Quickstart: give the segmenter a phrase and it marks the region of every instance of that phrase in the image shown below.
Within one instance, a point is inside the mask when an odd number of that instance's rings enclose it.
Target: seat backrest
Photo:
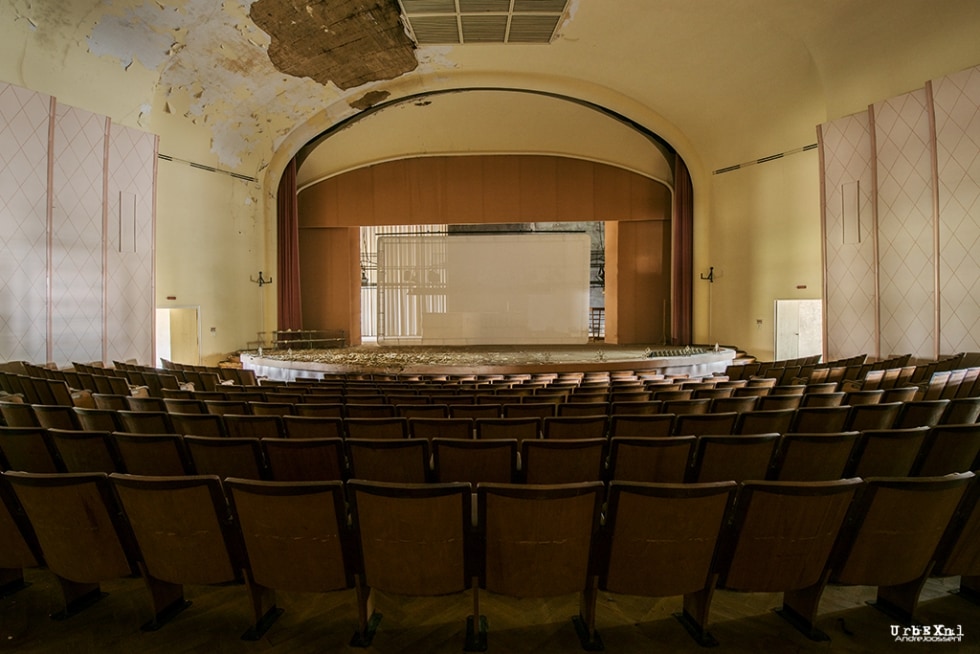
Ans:
[[[699,436],[690,480],[699,483],[732,480],[739,482],[747,480],[765,480],[779,440],[779,433],[753,435],[711,435]]]
[[[261,440],[271,479],[278,481],[324,481],[341,480],[346,478],[346,457],[342,438],[333,438],[269,439]]]
[[[462,403],[458,404],[449,404],[450,417],[458,418],[465,417],[473,419],[484,418],[500,418],[502,415],[502,405],[498,403]]]
[[[473,420],[469,418],[434,418],[412,417],[408,419],[409,438],[424,438],[430,441],[436,438],[443,439],[455,439],[472,440],[474,436]]]
[[[838,433],[843,431],[850,411],[850,406],[837,406],[835,407],[802,407],[796,410],[790,430],[794,433]]]
[[[25,515],[8,481],[9,475],[17,473],[2,473],[0,477],[0,591],[4,594],[26,587],[23,569],[42,565],[43,555],[37,541],[33,528]]]
[[[609,476],[613,481],[663,483],[683,483],[687,477],[697,440],[695,436],[671,436],[673,437],[652,438],[614,437],[610,440]]]
[[[403,417],[390,417],[368,418],[347,417],[344,422],[346,438],[351,439],[408,439],[408,419]]]
[[[956,425],[938,425],[930,428],[911,473],[916,476],[936,476],[953,473],[977,470],[980,465],[980,423]]]
[[[558,484],[597,481],[602,480],[607,443],[606,438],[592,439],[554,439],[536,440],[526,439],[521,444],[522,479],[529,484]]]
[[[77,415],[71,406],[57,405],[33,405],[33,411],[39,426],[50,429],[57,429],[76,430],[81,428]]]
[[[476,439],[492,439],[496,438],[515,439],[521,442],[527,439],[537,439],[540,434],[540,418],[532,417],[528,418],[477,418],[474,424]]]
[[[611,403],[585,402],[562,402],[557,403],[557,416],[563,417],[580,416],[605,416],[610,413]],[[641,402],[646,400],[637,400]]]
[[[295,404],[283,401],[276,395],[271,396],[278,401],[250,402],[250,408],[253,415],[269,415],[282,416],[295,414]]]
[[[344,417],[344,405],[340,398],[331,398],[339,401],[328,401],[325,397],[323,402],[311,402],[309,401],[297,404],[293,407],[297,416],[322,417],[331,417],[340,418]],[[307,401],[308,399],[313,396],[307,396]]]
[[[707,398],[699,399],[675,400],[664,400],[661,409],[662,413],[672,413],[676,415],[699,414],[703,414],[708,413],[713,399]]]
[[[122,431],[133,433],[152,434],[175,433],[170,414],[164,411],[142,411],[120,410],[118,414],[122,425]]]
[[[614,414],[610,416],[609,427],[609,437],[666,437],[672,435],[676,416],[672,414],[664,414]]]
[[[811,434],[786,434],[782,436],[773,464],[770,477],[775,480],[792,482],[829,481],[843,478],[845,471],[860,432],[841,432],[834,434],[827,433]]]
[[[116,410],[128,410],[129,406],[126,398],[129,397],[128,393],[124,394],[98,392],[92,394],[92,398],[95,404],[95,408],[99,409]]]
[[[735,504],[732,534],[719,556],[720,586],[734,590],[756,592],[783,592],[812,586],[820,580],[855,493],[862,485],[861,479],[842,479],[833,481],[794,482],[750,481],[740,486]]]
[[[648,400],[650,401],[615,401],[610,404],[608,411],[610,416],[617,415],[642,415],[657,414],[661,413],[662,405],[661,401]]]
[[[246,438],[279,438],[285,435],[282,417],[278,415],[253,415],[223,414],[223,419],[226,432],[229,437]]]
[[[598,563],[599,587],[610,592],[657,597],[680,595],[701,590],[713,584],[712,567],[721,530],[729,511],[736,487],[732,481],[703,484],[651,484],[614,481],[610,483],[603,551],[608,555]]]
[[[929,431],[928,426],[907,429],[864,430],[856,444],[845,472],[845,476],[872,477],[908,477]]]
[[[184,436],[183,442],[196,473],[202,475],[214,475],[222,479],[229,477],[258,480],[268,478],[267,471],[259,439],[255,438],[220,437]]]
[[[206,399],[204,402],[208,413],[219,415],[233,414],[238,415],[248,415],[250,412],[250,407],[248,402],[243,400],[230,400]]]
[[[9,472],[3,476],[12,487],[32,526],[49,570],[65,581],[90,584],[135,574],[137,555],[133,547],[133,539],[115,501],[106,474],[100,473],[63,474],[56,475]],[[70,589],[63,587],[68,601]]]
[[[683,414],[677,416],[674,426],[674,435],[693,435],[698,436],[708,434],[729,434],[733,433],[736,421],[740,414],[733,412],[725,413]]]
[[[170,413],[170,419],[175,433],[187,436],[188,435],[214,437],[222,437],[227,435],[222,415],[207,413]]]
[[[39,427],[0,427],[0,464],[9,470],[39,473],[50,473],[63,472],[64,468],[55,448],[51,444],[46,429]]]
[[[956,514],[950,522],[936,551],[936,564],[932,573],[938,576],[961,575],[961,592],[965,586],[975,593],[980,585],[980,556],[977,551],[977,545],[980,541],[980,483],[974,481],[960,505]]]
[[[167,406],[163,398],[158,397],[128,396],[125,398],[126,408],[131,411],[148,412],[164,412],[168,410]]]
[[[851,406],[845,426],[845,430],[850,431],[883,430],[892,428],[903,406],[901,402],[883,403]]]
[[[318,438],[343,438],[344,434],[343,418],[328,416],[298,415],[286,415],[281,417],[285,437],[295,439]]]
[[[48,435],[52,444],[57,451],[66,471],[72,473],[84,473],[101,472],[106,474],[123,471],[122,465],[110,439],[109,432],[74,430],[48,429]]]
[[[947,398],[937,400],[925,400],[904,402],[893,426],[898,429],[925,426],[932,426],[938,424],[950,402]]]
[[[739,414],[737,423],[732,433],[745,434],[784,433],[789,431],[795,415],[795,409],[763,410],[750,411]],[[796,396],[780,396],[784,397],[798,397]]]
[[[559,416],[543,418],[542,423],[542,434],[544,439],[603,438],[607,437],[608,419],[606,415],[601,415]]]
[[[110,437],[126,472],[135,475],[166,476],[181,476],[194,473],[184,445],[182,436],[175,434],[138,434],[119,432],[113,432]]]
[[[238,581],[245,566],[241,536],[229,510],[219,479],[213,476],[160,477],[112,474],[110,478],[134,533],[147,574],[154,579],[174,584],[218,584]]]
[[[357,439],[347,438],[346,443],[351,478],[396,483],[424,483],[429,478],[429,442],[424,439]]]
[[[878,404],[881,400],[884,394],[883,389],[873,389],[871,390],[858,390],[847,392],[843,404],[851,406],[865,405],[872,404]]]
[[[353,537],[348,528],[343,485],[341,481],[311,481],[287,484],[232,478],[224,482],[240,530],[247,555],[252,579],[265,588],[298,592],[325,592],[353,587],[355,567],[349,544]]]
[[[754,395],[749,396],[737,397],[724,397],[714,398],[710,408],[710,412],[715,413],[734,412],[739,413],[750,411],[755,409],[760,398]]]
[[[507,404],[503,405],[503,416],[506,418],[525,418],[530,417],[541,418],[557,416],[557,404],[552,402],[527,402],[529,403],[511,404]]]
[[[489,591],[517,597],[546,597],[581,592],[586,588],[593,543],[599,524],[604,485],[599,482],[576,484],[532,485],[479,484],[477,488],[478,517],[477,521],[485,547],[480,563],[480,586]]]
[[[980,421],[980,397],[960,397],[950,401],[946,411],[942,417],[939,424],[971,424]]]
[[[817,392],[811,393],[809,392],[804,395],[800,406],[805,407],[836,407],[841,405],[845,395],[844,391],[835,391],[833,392]]]
[[[431,438],[434,481],[441,483],[450,482],[467,482],[475,486],[478,483],[511,483],[516,481],[517,470],[518,444],[516,439],[467,440],[452,438]]]
[[[0,415],[2,415],[5,425],[9,427],[38,427],[40,424],[34,412],[33,406],[27,403],[8,401],[2,401],[0,404]]]
[[[459,592],[469,588],[473,573],[472,564],[469,558],[471,514],[470,484],[464,483],[436,484],[389,484],[352,480],[347,486],[365,580],[368,586],[384,592],[406,595],[439,595]]]
[[[899,586],[920,577],[926,570],[935,553],[937,546],[968,486],[975,479],[972,472],[941,477],[907,478],[870,478],[865,480],[866,486],[852,505],[846,524],[830,561],[831,581],[847,584],[875,586]]]
[[[366,403],[360,398],[358,402],[354,402],[349,399],[345,404],[345,418],[368,419],[393,418],[398,414],[394,405],[381,402],[375,403]],[[384,396],[378,396],[382,401]]]
[[[796,409],[801,405],[803,398],[803,394],[792,394],[774,395],[770,395],[758,398],[756,410],[775,410]]]

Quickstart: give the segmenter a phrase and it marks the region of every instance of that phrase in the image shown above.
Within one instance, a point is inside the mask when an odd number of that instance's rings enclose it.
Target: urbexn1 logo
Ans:
[[[895,642],[961,642],[963,637],[963,629],[961,624],[954,627],[942,625],[916,625],[905,627],[898,625],[891,625],[891,635],[895,638]]]

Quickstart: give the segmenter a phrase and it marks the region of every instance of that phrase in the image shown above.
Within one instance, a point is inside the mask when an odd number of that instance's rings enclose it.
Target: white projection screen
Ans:
[[[587,233],[540,232],[536,233],[395,235],[378,237],[378,342],[429,345],[578,344],[588,343],[590,254],[591,240]]]

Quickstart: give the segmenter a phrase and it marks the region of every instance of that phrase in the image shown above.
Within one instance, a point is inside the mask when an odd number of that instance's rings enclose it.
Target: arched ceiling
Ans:
[[[613,109],[663,136],[689,160],[698,158],[706,171],[802,146],[813,141],[815,124],[863,109],[869,103],[919,87],[927,80],[980,63],[980,3],[975,0],[728,0],[719,3],[684,0],[572,0],[550,45],[414,46],[390,15],[401,7],[396,0],[69,0],[1,0],[0,9],[0,80],[55,94],[60,100],[160,134],[163,153],[211,162],[256,176],[276,157],[291,155],[323,130],[375,104],[434,89],[462,88],[480,79],[492,82],[484,85],[546,91],[560,88],[563,94]],[[552,147],[556,135],[549,129],[524,130],[520,125],[546,124],[536,100],[511,109],[526,114],[501,141],[541,137],[541,148]],[[485,135],[472,130],[473,142],[467,144],[464,130],[457,125],[453,142],[439,145],[467,150]],[[296,59],[316,64],[316,73],[292,66]],[[390,134],[374,134],[379,141],[408,146]],[[467,114],[450,116],[465,125]]]

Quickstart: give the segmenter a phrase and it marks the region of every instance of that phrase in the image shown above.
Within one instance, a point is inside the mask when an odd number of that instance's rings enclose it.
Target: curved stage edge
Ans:
[[[710,376],[716,373],[724,373],[736,356],[735,350],[728,348],[685,354],[680,351],[676,356],[643,356],[641,351],[635,358],[617,358],[613,360],[597,360],[597,348],[582,348],[579,359],[570,358],[565,349],[562,362],[494,363],[467,364],[417,363],[378,365],[359,365],[315,362],[281,358],[266,357],[242,352],[241,359],[243,367],[253,370],[257,376],[274,380],[291,381],[299,377],[352,374],[407,375],[430,375],[435,374],[466,375],[583,372],[604,372],[631,371],[672,375],[686,375],[692,378]],[[536,348],[538,352],[548,348]]]

